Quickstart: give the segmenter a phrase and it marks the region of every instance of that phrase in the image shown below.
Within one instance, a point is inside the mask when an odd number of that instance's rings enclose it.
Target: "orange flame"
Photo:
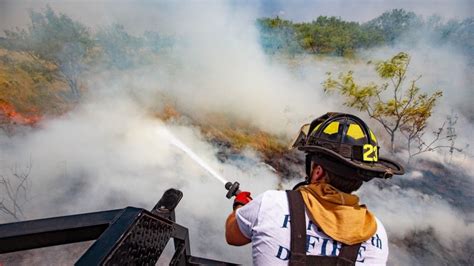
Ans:
[[[5,101],[1,100],[0,101],[0,122],[2,121],[1,120],[5,119],[7,123],[26,125],[32,126],[34,125],[41,120],[41,116],[36,114],[30,115],[25,115],[17,112],[15,108],[10,104]]]

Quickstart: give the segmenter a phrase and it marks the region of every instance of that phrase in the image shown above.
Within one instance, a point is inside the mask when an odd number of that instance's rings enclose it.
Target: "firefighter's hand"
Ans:
[[[233,209],[236,210],[237,208],[242,206],[245,205],[252,200],[251,196],[251,193],[246,191],[243,191],[241,192],[235,196],[234,202],[233,205]]]

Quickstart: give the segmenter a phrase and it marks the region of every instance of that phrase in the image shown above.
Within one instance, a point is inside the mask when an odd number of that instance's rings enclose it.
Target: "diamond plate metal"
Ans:
[[[155,265],[158,259],[163,251],[171,236],[173,228],[170,224],[162,221],[143,212],[142,214],[135,223],[118,244],[105,260],[104,265]]]

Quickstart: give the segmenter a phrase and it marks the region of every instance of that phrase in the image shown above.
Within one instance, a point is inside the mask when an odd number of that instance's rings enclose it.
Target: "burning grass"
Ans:
[[[203,129],[210,138],[214,138],[226,141],[230,143],[232,147],[238,150],[241,150],[248,147],[260,152],[266,156],[277,154],[281,154],[285,152],[285,146],[281,140],[274,136],[262,131],[256,130],[254,131],[246,129],[238,129],[223,127],[225,128],[219,129],[214,127],[211,129]]]
[[[246,148],[250,148],[259,152],[266,158],[277,155],[281,155],[287,151],[285,141],[281,138],[258,129],[252,126],[247,122],[233,118],[232,115],[211,113],[198,116],[192,115],[187,115],[180,112],[175,106],[170,105],[166,105],[162,109],[156,116],[165,121],[175,120],[179,119],[183,116],[190,117],[194,125],[199,128],[205,137],[212,142],[227,143],[234,151],[240,151]]]
[[[0,123],[11,123],[25,125],[33,125],[37,123],[37,122],[41,120],[41,115],[37,114],[37,110],[32,110],[30,114],[22,114],[16,111],[14,107],[12,105],[5,101],[0,99]],[[6,121],[1,121],[4,120]]]
[[[17,115],[11,115],[13,111],[28,117],[32,112],[39,116],[46,113],[61,113],[66,110],[68,105],[63,96],[66,87],[66,84],[53,74],[53,69],[45,62],[37,62],[23,54],[17,52],[0,49],[0,100],[3,106],[0,110],[3,114],[9,113],[8,117],[17,117],[17,121],[24,121]]]
[[[164,121],[168,121],[170,120],[179,118],[181,115],[174,106],[168,104],[166,105],[165,105],[161,111],[161,112],[156,113],[156,116],[162,120]]]

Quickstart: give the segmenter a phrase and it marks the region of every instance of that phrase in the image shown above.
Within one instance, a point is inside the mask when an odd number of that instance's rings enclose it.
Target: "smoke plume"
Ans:
[[[168,131],[186,144],[205,161],[230,181],[239,180],[243,189],[249,189],[255,195],[269,189],[276,189],[280,183],[278,175],[264,163],[259,153],[250,149],[223,162],[218,159],[219,148],[205,138],[200,130],[189,121],[213,112],[248,122],[252,126],[289,140],[302,124],[328,111],[349,111],[336,96],[326,96],[321,89],[327,71],[337,73],[352,69],[362,81],[376,80],[377,76],[372,66],[365,63],[370,60],[385,60],[400,51],[408,51],[412,57],[410,72],[422,76],[420,86],[426,93],[442,88],[445,94],[429,126],[436,129],[452,111],[459,114],[458,145],[469,144],[473,132],[472,103],[472,68],[464,55],[453,47],[440,47],[427,37],[410,44],[405,43],[359,52],[360,59],[342,59],[301,55],[292,58],[268,56],[261,50],[255,18],[278,10],[279,6],[261,4],[256,7],[246,4],[215,2],[178,4],[141,1],[125,1],[115,5],[105,0],[92,7],[89,1],[79,2],[51,1],[51,7],[67,14],[98,32],[103,26],[119,23],[133,35],[150,30],[172,35],[177,44],[154,62],[123,71],[106,69],[100,62],[86,76],[88,93],[76,108],[63,116],[44,120],[39,127],[11,137],[0,135],[0,171],[7,172],[12,165],[21,165],[31,160],[31,196],[25,210],[26,217],[30,219],[134,206],[150,209],[166,189],[173,187],[183,191],[184,197],[177,210],[177,222],[189,228],[193,255],[231,261],[248,265],[251,261],[251,247],[230,247],[224,241],[224,223],[232,204],[224,198],[224,185],[210,175],[170,142]],[[392,240],[390,262],[397,265],[426,263],[434,261],[429,252],[423,259],[417,258],[403,243],[412,240],[415,233],[432,232],[439,245],[457,254],[456,247],[462,247],[474,238],[472,209],[460,209],[436,193],[428,193],[417,186],[403,187],[386,182],[367,184],[359,194],[385,225]],[[169,101],[185,114],[184,118],[163,122],[156,118],[151,111],[162,108]],[[472,156],[456,155],[453,160],[467,184],[472,186]],[[44,4],[15,3],[11,1],[0,4],[0,11],[44,8]],[[425,173],[418,169],[403,177],[409,186],[413,180],[425,180]],[[17,18],[8,16],[4,25],[19,26],[27,22],[27,13]],[[423,158],[446,163],[444,154],[433,152]],[[450,17],[470,3],[459,2],[445,16]],[[342,3],[334,5],[321,1],[322,10],[338,10]],[[363,21],[376,15],[363,13],[356,19]],[[393,6],[380,4],[377,15]],[[299,6],[284,3],[283,10],[293,10]],[[286,180],[283,188],[290,188],[297,180]],[[371,126],[377,127],[376,122],[370,121]]]

